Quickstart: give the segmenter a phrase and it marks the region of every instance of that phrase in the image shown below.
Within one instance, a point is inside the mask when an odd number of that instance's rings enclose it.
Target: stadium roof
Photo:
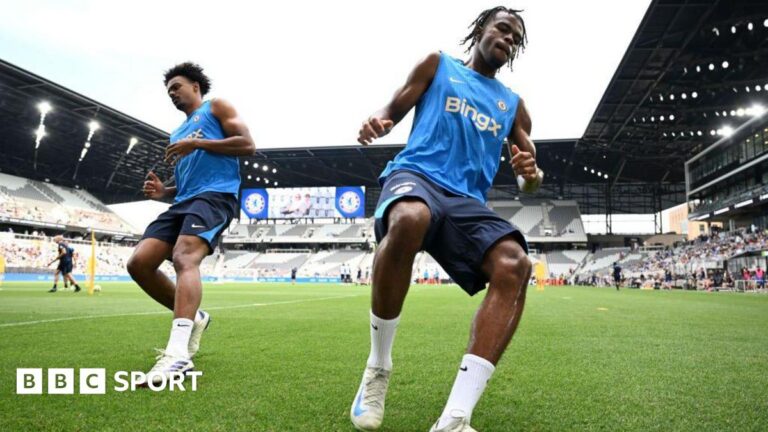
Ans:
[[[764,0],[657,0],[652,2],[617,70],[607,88],[574,154],[579,166],[594,166],[608,172],[613,181],[645,179],[658,182],[684,182],[684,162],[692,156],[747,120],[753,109],[768,106],[768,55],[768,3]]]
[[[575,139],[537,141],[540,166],[549,173],[544,195],[579,200],[585,213],[609,212],[648,213],[684,202],[684,161],[747,119],[747,110],[768,97],[768,59],[768,2],[761,0],[654,0],[648,10],[581,138]],[[142,122],[10,64],[0,61],[0,127],[2,131],[0,171],[63,185],[84,187],[107,203],[142,199],[138,189],[148,169],[154,167],[165,180],[172,172],[160,160],[169,135]],[[375,188],[377,175],[403,145],[376,145],[368,146],[315,147],[259,150],[255,156],[243,159],[243,187],[288,186],[362,185]],[[36,105],[46,99],[54,107],[45,120],[46,131],[34,165],[35,130],[41,117]],[[506,155],[494,184],[497,190],[514,192],[514,178]],[[78,168],[77,162],[89,132],[88,123],[94,118],[103,126],[95,133],[89,153]],[[141,140],[127,158],[125,153],[131,135]],[[610,197],[611,193],[621,196],[621,201]]]
[[[142,199],[140,191],[141,181],[152,166],[164,178],[170,177],[171,170],[160,162],[168,139],[168,134],[134,118],[0,59],[0,170],[5,173],[64,186],[84,188],[106,203],[122,202]],[[35,151],[36,133],[41,122],[41,111],[38,105],[46,101],[51,108],[44,118],[45,135],[41,139],[39,148]],[[93,134],[87,154],[78,162],[90,133],[90,124],[94,120],[100,126]],[[129,155],[125,155],[132,137],[138,140]]]

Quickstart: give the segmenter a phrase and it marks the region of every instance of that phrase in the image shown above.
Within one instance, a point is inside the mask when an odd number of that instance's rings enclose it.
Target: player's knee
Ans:
[[[178,246],[173,249],[172,258],[174,269],[178,272],[199,267],[200,261],[202,260],[195,251],[188,248]]]
[[[178,251],[174,250],[172,257],[173,266],[177,273],[178,272],[187,269],[192,266],[192,261],[190,255],[183,251]]]
[[[519,258],[509,257],[503,258],[498,264],[496,270],[498,275],[504,278],[513,278],[519,280],[525,279],[530,272],[531,266],[530,260],[524,256]]]
[[[147,270],[147,263],[141,257],[134,254],[129,259],[126,266],[128,273],[133,277],[139,276],[142,272]]]
[[[521,248],[509,248],[499,259],[494,268],[494,277],[505,280],[509,282],[514,282],[513,285],[517,285],[522,281],[526,286],[533,267],[531,261]]]
[[[390,241],[396,242],[401,247],[406,247],[410,245],[417,250],[421,245],[424,236],[430,224],[431,216],[429,209],[425,204],[419,201],[405,201],[395,204],[390,211],[388,219],[388,231],[387,236],[390,237]]]

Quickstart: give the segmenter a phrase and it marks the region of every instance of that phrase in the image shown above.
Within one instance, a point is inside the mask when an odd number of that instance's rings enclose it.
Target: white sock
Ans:
[[[382,319],[374,315],[371,310],[370,315],[371,349],[367,363],[367,367],[378,367],[388,370],[392,369],[391,351],[397,326],[399,321],[399,317],[389,320]]]
[[[443,427],[454,417],[463,415],[469,420],[475,407],[495,369],[494,365],[487,360],[478,356],[471,354],[464,354],[461,365],[444,410],[441,416],[438,424],[438,428]]]
[[[173,320],[170,338],[165,351],[172,355],[187,358],[189,358],[188,345],[191,334],[193,323],[193,321],[185,318],[177,318]]]

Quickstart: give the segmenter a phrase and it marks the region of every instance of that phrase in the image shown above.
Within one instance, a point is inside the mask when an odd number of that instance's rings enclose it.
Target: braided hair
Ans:
[[[518,10],[509,8],[502,6],[499,6],[482,11],[477,17],[468,27],[473,30],[459,43],[462,45],[471,42],[465,52],[470,53],[475,44],[479,41],[486,24],[500,12],[505,12],[517,18],[520,22],[522,26],[522,39],[519,45],[519,49],[515,50],[514,56],[510,56],[508,63],[511,71],[514,59],[518,57],[519,53],[524,50],[527,44],[527,33],[524,20],[520,14],[524,10]]]

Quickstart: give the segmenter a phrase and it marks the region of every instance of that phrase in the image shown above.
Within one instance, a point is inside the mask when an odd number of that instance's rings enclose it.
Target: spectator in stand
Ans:
[[[434,268],[433,269],[433,282],[436,284],[440,285],[441,283],[440,272],[438,268],[436,267]]]

